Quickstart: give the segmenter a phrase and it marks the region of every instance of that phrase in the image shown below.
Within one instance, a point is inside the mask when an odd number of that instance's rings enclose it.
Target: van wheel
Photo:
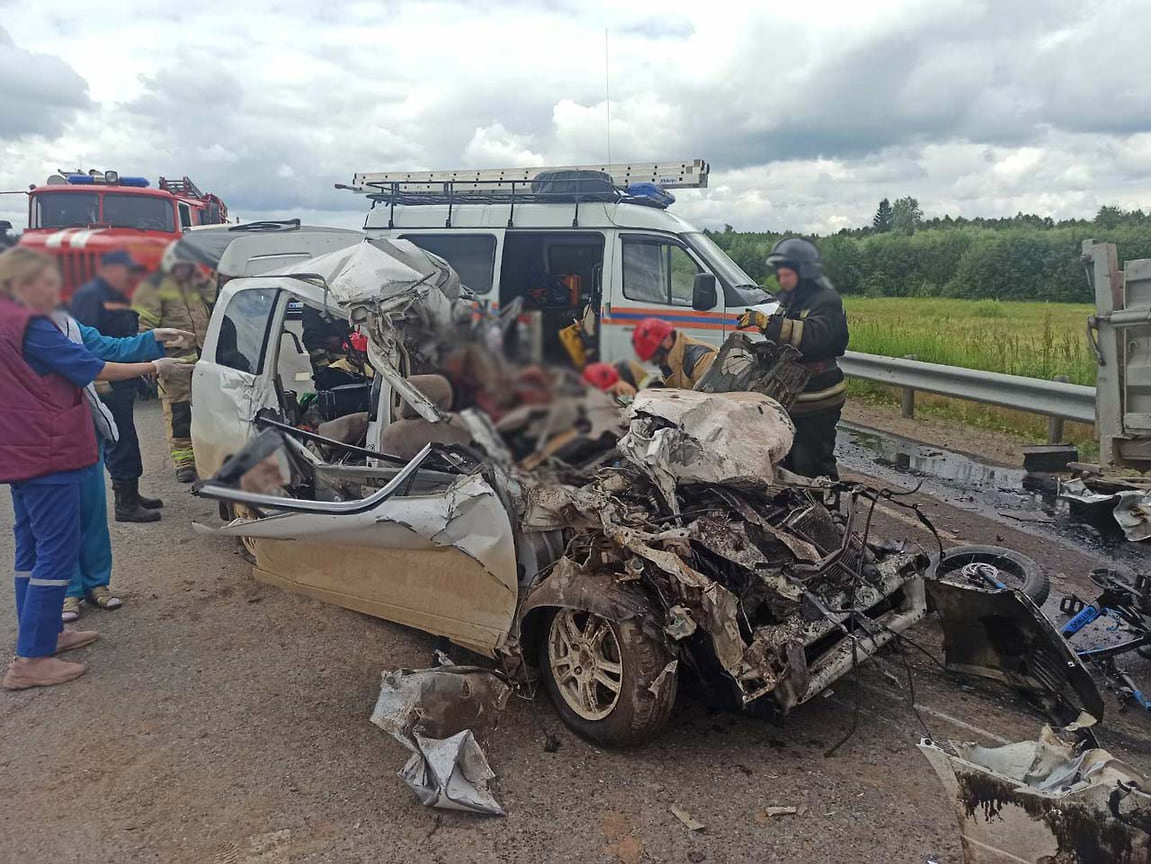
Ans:
[[[666,722],[675,701],[677,680],[676,668],[667,669],[673,656],[666,643],[647,634],[633,621],[614,622],[589,612],[570,609],[560,609],[552,613],[541,642],[539,664],[550,697],[565,724],[582,737],[598,744],[611,747],[633,746],[651,740]]]

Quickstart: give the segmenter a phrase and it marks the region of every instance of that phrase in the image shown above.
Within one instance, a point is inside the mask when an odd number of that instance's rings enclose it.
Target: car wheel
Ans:
[[[988,567],[993,578],[1009,587],[1025,594],[1038,606],[1042,606],[1050,592],[1050,582],[1048,574],[1037,562],[1012,550],[994,546],[969,545],[955,547],[945,550],[936,571],[937,579],[962,584],[980,577],[968,571],[973,567]]]
[[[582,737],[604,746],[619,747],[639,744],[652,739],[667,720],[676,698],[677,676],[672,653],[664,641],[645,633],[633,620],[615,622],[586,611],[559,608],[551,616],[540,644],[540,668],[550,697],[565,724]]]
[[[252,518],[255,514],[242,504],[233,504],[225,502],[220,502],[220,514],[223,521],[230,522],[237,518]],[[257,563],[255,546],[252,538],[240,536],[236,538],[237,552],[250,564],[254,567]]]

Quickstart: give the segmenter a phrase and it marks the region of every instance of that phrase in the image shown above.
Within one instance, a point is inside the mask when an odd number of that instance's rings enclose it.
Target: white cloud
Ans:
[[[480,168],[494,166],[509,166],[538,164],[543,158],[532,150],[532,140],[530,136],[516,135],[509,132],[501,124],[497,123],[490,126],[477,128],[473,136],[464,149],[463,155],[464,167]]]
[[[356,171],[600,162],[607,152],[603,30],[610,28],[611,150],[616,161],[703,157],[713,162],[711,189],[679,194],[678,212],[705,225],[826,231],[868,222],[879,198],[915,194],[928,215],[1009,215],[1021,210],[1056,216],[1087,216],[1102,203],[1151,206],[1151,105],[1144,88],[1151,75],[1151,3],[1083,4],[1077,0],[885,0],[697,4],[694,0],[636,0],[626,5],[600,0],[501,0],[339,4],[284,0],[146,5],[110,0],[96,14],[81,0],[4,5],[0,65],[0,189],[19,189],[75,164],[149,176],[186,174],[226,199],[233,213],[250,218],[303,215],[322,222],[361,224],[365,202],[333,187]],[[19,196],[0,196],[0,217],[23,225],[25,205]]]
[[[89,105],[86,82],[58,56],[26,50],[15,44],[4,28],[0,26],[0,140],[36,135],[55,135],[61,132],[65,123],[73,113]]]

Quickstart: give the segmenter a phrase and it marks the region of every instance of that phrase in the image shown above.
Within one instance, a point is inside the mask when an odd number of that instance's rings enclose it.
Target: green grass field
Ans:
[[[1095,309],[1089,305],[934,298],[870,298],[850,296],[844,298],[851,333],[850,348],[855,351],[897,357],[913,354],[923,361],[1046,379],[1065,374],[1072,383],[1094,385],[1096,361],[1086,339],[1086,319]],[[917,414],[938,417],[1019,436],[1035,444],[1046,441],[1047,418],[1036,415],[923,394],[917,400]],[[889,403],[899,401],[899,391],[857,380],[849,383],[852,398]],[[1064,439],[1079,446],[1083,455],[1091,455],[1096,448],[1093,427],[1068,422]]]
[[[914,353],[921,361],[1048,379],[1062,373],[1073,383],[1094,385],[1096,362],[1086,339],[1086,318],[1095,310],[1089,305],[934,298],[870,298],[850,296],[844,298],[851,334],[851,350],[900,358]]]

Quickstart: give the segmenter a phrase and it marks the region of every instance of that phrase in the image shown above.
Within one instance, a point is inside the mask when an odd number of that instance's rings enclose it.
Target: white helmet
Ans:
[[[178,254],[177,247],[180,241],[172,241],[165,249],[162,255],[160,263],[160,270],[165,274],[171,274],[176,266],[183,264],[195,267],[194,263],[182,257]]]

